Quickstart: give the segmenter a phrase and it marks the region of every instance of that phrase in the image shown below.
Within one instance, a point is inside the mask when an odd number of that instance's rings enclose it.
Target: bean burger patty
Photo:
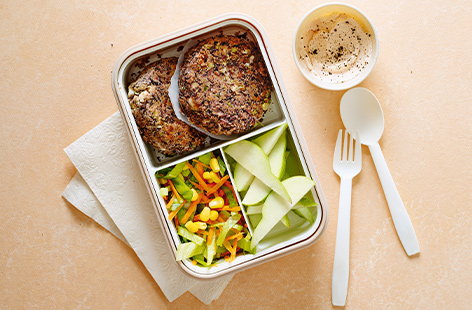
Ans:
[[[204,40],[189,50],[185,56],[181,69],[179,80],[180,95],[179,100],[182,111],[192,123],[213,134],[220,135],[232,135],[246,132],[255,126],[262,118],[270,103],[271,81],[261,53],[255,44],[244,37],[229,35],[221,35]]]

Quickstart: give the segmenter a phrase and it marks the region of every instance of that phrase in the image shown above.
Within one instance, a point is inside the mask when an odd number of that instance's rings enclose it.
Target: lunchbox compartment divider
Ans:
[[[162,165],[155,167],[155,171],[161,170],[177,164],[184,161],[192,159],[209,152],[214,150],[221,149],[227,146],[242,140],[246,140],[265,132],[286,123],[285,119],[278,121],[274,122],[250,132],[232,140],[226,141],[220,143],[201,150],[197,152],[191,153],[180,158],[174,161],[171,161]]]
[[[223,148],[220,148],[222,155],[222,157],[225,163],[228,173],[229,176],[235,192],[238,204],[239,205],[244,218],[246,223],[248,226],[249,231],[252,238],[253,232],[252,225],[246,212],[245,208],[242,203],[242,199],[241,198],[238,190],[236,187],[229,162],[224,152]]]

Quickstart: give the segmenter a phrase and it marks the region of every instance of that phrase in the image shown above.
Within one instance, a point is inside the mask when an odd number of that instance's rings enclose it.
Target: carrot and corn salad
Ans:
[[[227,262],[232,262],[238,254],[245,252],[254,253],[250,248],[250,235],[236,198],[234,190],[227,173],[227,169],[222,158],[211,152],[194,159],[180,163],[173,167],[157,171],[156,176],[161,187],[160,194],[164,198],[168,212],[168,218],[174,223],[181,241],[177,249],[177,260],[191,259],[192,263],[207,267],[215,265],[218,260],[224,258]]]

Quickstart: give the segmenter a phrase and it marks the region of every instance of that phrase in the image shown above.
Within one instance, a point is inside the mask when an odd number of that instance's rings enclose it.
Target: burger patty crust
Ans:
[[[137,79],[129,86],[128,93],[128,97],[132,112],[140,131],[143,140],[151,145],[165,155],[173,155],[185,153],[194,150],[203,144],[206,136],[180,120],[175,115],[168,93],[168,89],[170,85],[170,80],[176,68],[177,58],[163,58],[145,67],[140,73]]]
[[[182,111],[192,123],[213,134],[220,135],[231,135],[246,132],[255,126],[257,122],[261,120],[270,103],[271,81],[261,53],[254,43],[243,37],[228,35],[222,35],[203,40],[189,50],[185,56],[179,78],[179,86],[180,92],[179,101]]]

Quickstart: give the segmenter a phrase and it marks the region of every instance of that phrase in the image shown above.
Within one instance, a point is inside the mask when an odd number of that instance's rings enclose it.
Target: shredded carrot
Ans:
[[[166,207],[168,210],[171,206],[175,198],[175,195],[172,195],[171,199],[169,201],[166,206]]]
[[[206,169],[211,169],[209,166],[200,161],[196,159],[193,159],[193,161],[197,163],[197,165],[199,164],[203,167],[208,168]]]
[[[230,261],[233,261],[235,259],[236,255],[236,251],[237,247],[238,239],[236,239],[233,241],[233,245],[230,258]]]
[[[221,223],[226,221],[224,220],[221,216],[217,218],[217,221]]]
[[[173,211],[169,213],[169,220],[172,220],[175,216],[180,210],[183,206],[184,205],[184,201],[178,208]]]
[[[212,229],[211,227],[207,237],[207,244],[211,244],[213,237],[215,229],[213,226]]]
[[[221,210],[233,212],[237,212],[241,210],[242,209],[238,206],[239,207],[231,207],[233,208],[226,206],[221,209]]]
[[[223,246],[231,253],[232,252],[232,248],[230,243],[228,241],[224,241],[226,242],[223,242]]]
[[[195,215],[193,219],[193,222],[199,221],[199,215]]]
[[[201,185],[191,181],[191,180],[188,181],[195,187],[203,191],[204,190]]]
[[[182,199],[180,195],[177,191],[172,181],[170,180],[168,180],[173,193],[174,193],[175,197],[180,201],[182,201]]]
[[[199,175],[203,177],[204,169],[203,165],[199,162],[197,162],[196,167],[196,169],[199,174]]]
[[[227,174],[226,176],[221,179],[216,185],[209,190],[208,189],[207,194],[211,194],[217,191],[218,191],[218,190],[225,182],[229,177]]]
[[[193,260],[192,259],[192,264],[195,265],[197,265],[197,261]]]
[[[211,201],[212,200],[208,197],[202,194],[201,204],[202,203],[207,203]]]
[[[207,234],[209,233],[204,230],[199,230],[195,233],[201,235],[209,235]]]
[[[206,191],[210,190],[208,186],[203,179],[198,173],[195,169],[190,163],[186,162],[186,164],[189,169],[194,176],[197,180],[202,188]]]
[[[196,200],[192,202],[184,216],[182,217],[181,222],[183,224],[185,224],[196,209],[199,202],[200,202],[201,196],[200,194],[197,199],[198,200]]]
[[[228,241],[233,239],[242,237],[242,233],[240,232],[237,233],[226,238],[225,241]]]
[[[179,225],[178,217],[174,217],[174,222],[176,227],[180,226]]]

